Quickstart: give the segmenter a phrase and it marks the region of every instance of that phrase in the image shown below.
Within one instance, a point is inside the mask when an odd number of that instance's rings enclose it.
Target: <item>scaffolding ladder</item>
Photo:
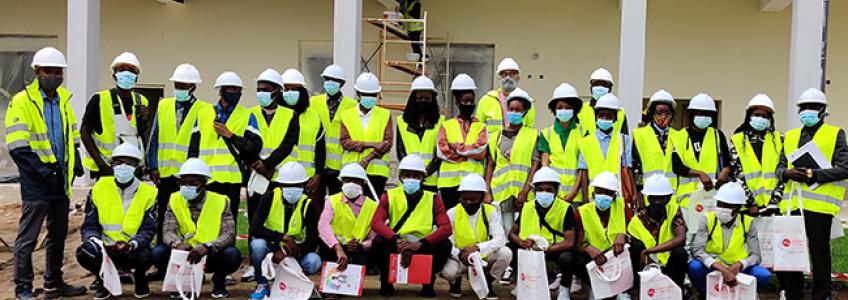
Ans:
[[[424,11],[421,19],[402,19],[380,18],[365,18],[364,21],[379,28],[379,51],[380,63],[377,71],[377,75],[380,80],[380,84],[384,87],[382,93],[409,93],[411,86],[411,80],[407,81],[395,81],[387,80],[387,70],[394,70],[402,72],[414,77],[427,74],[426,72],[427,35],[427,12]],[[387,54],[387,47],[390,45],[404,45],[411,48],[411,44],[421,44],[421,53],[417,61],[399,60],[390,59]],[[407,23],[421,23],[422,27],[421,38],[416,41],[412,40],[403,25]],[[403,110],[406,104],[390,103],[384,103],[381,97],[379,105],[388,109]]]

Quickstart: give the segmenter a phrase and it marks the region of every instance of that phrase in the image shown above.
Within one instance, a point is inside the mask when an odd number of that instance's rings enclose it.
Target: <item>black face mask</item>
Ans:
[[[39,79],[40,86],[43,90],[48,91],[54,91],[62,84],[63,80],[63,78],[58,76],[51,76],[49,77],[39,77],[38,81]]]
[[[475,109],[475,105],[471,105],[459,104],[458,107],[461,115],[465,117],[469,117],[473,114]]]
[[[470,204],[462,204],[462,205],[465,210],[469,215],[473,215],[477,213],[483,204],[479,203],[474,205]]]
[[[661,219],[665,213],[666,205],[656,204],[650,204],[647,208],[646,212],[651,219],[657,220]]]
[[[222,96],[230,105],[237,105],[243,93],[239,92],[224,92]]]

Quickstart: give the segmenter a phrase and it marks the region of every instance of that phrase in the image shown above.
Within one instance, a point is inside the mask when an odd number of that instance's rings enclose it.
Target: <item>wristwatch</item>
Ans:
[[[814,174],[812,169],[806,169],[806,176],[808,179],[812,179],[813,178],[813,174]]]

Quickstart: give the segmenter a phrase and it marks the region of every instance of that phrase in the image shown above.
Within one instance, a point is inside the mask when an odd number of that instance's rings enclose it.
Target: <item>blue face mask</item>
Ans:
[[[117,86],[124,90],[129,90],[134,88],[137,79],[137,75],[129,71],[122,71],[115,74]]]
[[[402,180],[402,184],[404,191],[408,194],[413,194],[417,192],[420,188],[421,182],[420,180],[416,179],[407,178]]]
[[[181,102],[185,102],[189,100],[190,100],[190,91],[188,90],[181,90],[175,89],[173,92],[174,98],[175,96],[176,101]]]
[[[606,87],[602,86],[594,86],[591,88],[592,92],[592,97],[596,100],[600,99],[600,98],[608,93],[609,93],[610,89]]]
[[[769,127],[770,123],[768,119],[762,117],[752,116],[750,119],[749,124],[753,129],[757,131],[761,131],[765,130]]]
[[[377,102],[377,97],[371,96],[362,96],[360,100],[360,105],[364,108],[368,110],[372,109],[376,104]]]
[[[605,131],[606,131],[612,128],[614,123],[612,120],[598,119],[596,122],[597,127],[602,130]]]
[[[700,129],[704,129],[711,125],[713,119],[709,116],[695,116],[694,119],[694,123],[696,127]]]
[[[519,125],[523,123],[523,113],[517,112],[507,112],[506,115],[507,119],[511,125]]]
[[[115,180],[119,183],[124,184],[128,183],[133,179],[136,168],[132,166],[125,164],[120,164],[113,167],[113,172]]]
[[[284,91],[283,94],[283,98],[285,102],[288,106],[295,106],[298,102],[300,95],[300,91],[294,90],[292,91]]]
[[[574,111],[573,109],[557,109],[556,112],[556,118],[561,122],[566,122],[570,121],[573,117]]]
[[[544,208],[546,208],[550,207],[555,199],[555,197],[553,193],[545,192],[537,192],[535,196],[535,199],[538,204]]]
[[[602,211],[606,211],[610,208],[614,198],[608,195],[596,194],[594,198],[594,200],[596,207]]]
[[[285,201],[290,204],[294,204],[298,202],[298,200],[302,197],[303,193],[303,188],[295,187],[283,187],[285,188],[281,188],[282,192],[282,195]]]
[[[814,126],[819,123],[820,119],[819,115],[819,111],[813,110],[805,110],[799,113],[800,122],[806,127],[810,127]]]
[[[341,83],[334,81],[328,80],[326,81],[325,81],[323,85],[325,92],[329,95],[333,96],[337,94],[340,90]]]
[[[266,107],[270,105],[272,103],[271,92],[257,92],[256,95],[258,101],[261,107]]]
[[[185,185],[181,185],[179,190],[180,194],[184,199],[189,200],[193,200],[197,198],[199,194],[198,193],[198,187],[194,186]]]

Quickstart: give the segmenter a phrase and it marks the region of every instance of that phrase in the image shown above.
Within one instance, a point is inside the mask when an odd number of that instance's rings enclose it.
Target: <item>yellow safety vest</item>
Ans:
[[[701,171],[705,173],[714,180],[717,178],[718,158],[719,136],[717,131],[713,127],[708,127],[702,142],[700,154],[696,159],[692,141],[689,138],[688,130],[680,130],[676,136],[672,141],[676,141],[674,146],[684,165],[691,169]],[[676,197],[680,202],[681,207],[688,208],[690,195],[699,188],[700,178],[679,177]]]
[[[846,185],[845,181],[840,181],[823,184],[813,191],[807,184],[793,182],[789,183],[791,197],[784,197],[779,206],[782,212],[786,212],[788,201],[791,200],[793,209],[798,209],[796,185],[800,185],[801,191],[800,190],[804,210],[806,210],[836,216],[839,212],[841,204],[845,196]],[[827,124],[822,124],[815,134],[812,141],[816,144],[826,158],[831,162],[835,148],[836,141],[840,128]],[[794,152],[799,146],[801,128],[796,128],[789,131],[785,136],[784,149],[785,155],[789,155]],[[791,162],[788,162],[788,168],[793,168]]]
[[[740,161],[745,182],[749,190],[753,193],[756,204],[761,207],[767,206],[770,202],[771,196],[778,183],[777,177],[775,173],[783,146],[779,132],[768,132],[765,136],[762,151],[762,162],[757,157],[753,148],[744,133],[741,132],[733,135],[732,140]]]
[[[528,178],[529,173],[532,167],[532,160],[538,134],[536,129],[529,127],[521,127],[517,135],[511,149],[511,153],[509,158],[505,157],[498,145],[503,134],[498,133],[497,140],[490,144],[489,148],[492,159],[495,161],[495,166],[491,181],[491,189],[495,203],[499,203],[513,196],[517,197],[522,190]]]
[[[500,133],[503,128],[504,122],[504,115],[499,97],[501,89],[498,89],[487,92],[479,101],[476,111],[476,116],[480,121],[485,123],[489,136],[494,136]],[[536,115],[535,102],[532,98],[528,99],[532,105],[523,118],[523,126],[528,127],[535,128],[535,117]]]
[[[341,121],[349,133],[351,140],[361,142],[382,142],[384,138],[384,133],[390,119],[391,115],[389,111],[380,107],[373,107],[368,122],[367,131],[363,128],[359,113],[359,106],[339,112],[341,115]],[[366,170],[369,175],[379,176],[389,178],[390,172],[388,158],[388,152],[381,157],[374,158],[369,163]],[[356,152],[344,150],[342,158],[342,164],[358,163],[370,154],[374,149],[369,148],[360,152]]]
[[[130,205],[125,211],[123,206],[123,202],[119,193],[119,189],[113,176],[105,176],[99,178],[91,190],[91,199],[94,206],[97,207],[99,222],[102,228],[102,240],[107,244],[111,244],[118,241],[127,242],[135,236],[143,221],[146,212],[153,207],[156,201],[157,192],[157,188],[144,182],[140,182]]]
[[[199,158],[206,163],[210,164],[218,137],[214,129],[215,112],[212,105],[199,99],[195,100],[185,117],[181,125],[177,129],[176,116],[176,104],[175,97],[160,99],[157,112],[158,122],[158,169],[162,178],[177,174],[182,163],[186,161],[190,145],[191,136],[195,131],[199,131],[201,136],[199,146]],[[197,127],[193,126],[197,122]]]
[[[320,118],[316,112],[310,109],[308,109],[299,115],[299,134],[298,143],[295,148],[297,155],[287,157],[282,163],[293,161],[297,161],[306,169],[308,178],[315,175],[315,154],[317,141],[319,137],[319,131],[321,127],[321,123]]]
[[[623,199],[616,198],[613,202],[609,210],[610,215],[606,229],[602,224],[594,202],[587,203],[578,208],[584,233],[584,239],[587,243],[603,252],[608,250],[612,247],[617,235],[626,233],[626,223]]]
[[[639,155],[642,169],[643,181],[651,176],[659,174],[665,176],[670,182],[673,189],[677,189],[677,176],[673,171],[672,159],[674,150],[674,144],[678,131],[673,128],[669,128],[665,149],[663,149],[658,140],[652,125],[648,125],[643,127],[638,128],[633,131],[633,140]],[[673,194],[671,201],[677,203],[676,198]],[[645,197],[645,203],[648,204],[647,197]]]
[[[462,162],[456,162],[442,161],[439,172],[438,185],[439,188],[446,188],[457,187],[460,183],[462,178],[467,175],[473,173],[484,176],[485,168],[482,160],[467,159]],[[483,122],[473,122],[470,127],[466,136],[464,138],[459,123],[455,117],[442,123],[447,141],[450,144],[461,143],[467,145],[471,145],[475,144],[480,133],[487,129]]]
[[[708,239],[705,250],[708,254],[717,255],[719,259],[729,266],[748,257],[749,255],[745,245],[750,226],[752,219],[744,214],[739,214],[737,218],[742,218],[741,222],[737,223],[733,231],[732,236],[727,248],[725,249],[724,244],[723,231],[718,223],[714,212],[706,213],[707,221]]]
[[[258,127],[262,140],[262,148],[259,155],[260,159],[265,159],[269,157],[273,151],[279,147],[285,137],[288,130],[289,122],[294,115],[294,111],[288,108],[278,106],[269,125],[265,120],[261,106],[257,105],[252,110],[257,122]],[[298,154],[294,148],[288,157],[297,158]],[[265,167],[278,169],[282,164],[275,166],[267,166]],[[276,171],[272,178],[276,178],[278,172]]]
[[[331,226],[339,242],[345,244],[354,238],[358,241],[364,241],[371,230],[371,222],[378,205],[376,201],[366,198],[363,203],[358,216],[355,216],[350,206],[344,203],[342,193],[338,193],[329,197],[333,210],[333,218]]]
[[[575,128],[570,131],[566,146],[562,142],[559,136],[555,131],[553,126],[549,127],[541,132],[542,136],[547,140],[550,149],[549,162],[548,166],[556,171],[560,174],[560,184],[558,196],[563,197],[572,191],[577,179],[577,175],[579,151],[579,140],[582,136],[584,131],[579,124]],[[579,192],[572,202],[583,202],[582,195]]]
[[[489,216],[496,208],[490,204],[482,204],[481,208],[478,212],[476,223],[476,230],[471,228],[470,218],[468,214],[462,205],[455,206],[454,215],[453,231],[456,248],[461,249],[481,243],[489,240],[488,221],[483,222],[485,217],[487,221]]]
[[[590,181],[594,179],[594,177],[603,172],[610,172],[616,175],[620,179],[621,165],[621,157],[624,152],[624,142],[621,134],[617,134],[614,130],[611,133],[611,139],[607,149],[607,153],[603,152],[595,132],[590,133],[584,136],[579,140],[578,145],[580,153],[582,154],[586,164],[588,176]],[[589,185],[588,196],[594,192],[594,187]]]
[[[334,118],[330,119],[329,114],[329,109],[326,101],[328,97],[326,94],[323,94],[310,97],[310,108],[318,114],[325,132],[325,139],[326,155],[325,168],[339,171],[343,165],[341,163],[343,150],[340,141],[340,127],[341,121],[340,112],[357,106],[358,102],[350,97],[342,96],[335,113]]]
[[[558,242],[555,234],[542,225],[537,211],[532,203],[528,203],[522,206],[520,217],[519,238],[526,239],[531,235],[537,235],[543,237],[552,245]],[[544,217],[544,220],[555,230],[564,235],[564,223],[570,205],[567,201],[555,200]],[[565,240],[563,236],[560,236],[559,241]]]
[[[57,159],[52,150],[45,120],[43,114],[44,101],[41,94],[37,78],[26,89],[16,94],[10,102],[5,118],[6,131],[5,142],[9,151],[21,148],[30,147],[38,157],[40,161],[46,164],[57,163]],[[75,115],[70,102],[71,95],[64,87],[58,87],[56,93],[59,98],[59,104],[63,130],[65,155],[67,162],[67,185],[66,194],[70,199],[72,195],[71,186],[74,177],[75,153],[76,149],[75,145],[79,144],[80,134],[77,128]]]
[[[177,192],[173,193],[170,198],[169,203],[171,209],[179,225],[178,234],[183,237],[184,241],[193,247],[199,244],[211,242],[217,240],[220,234],[222,219],[225,208],[229,205],[229,201],[227,197],[216,193],[207,191],[201,211],[196,223],[192,219],[190,210],[188,208],[188,202]]]
[[[666,206],[666,217],[660,226],[658,240],[647,230],[639,217],[632,218],[627,227],[628,234],[633,238],[637,239],[643,243],[647,250],[656,246],[656,245],[666,243],[674,238],[673,227],[672,227],[674,218],[678,212],[679,207],[676,202],[669,202]],[[658,262],[665,266],[670,255],[670,251],[656,253]]]
[[[410,214],[406,221],[396,233],[401,236],[409,234],[418,238],[424,238],[433,232],[434,219],[433,208],[434,194],[428,191],[422,191],[423,195],[415,208],[409,208],[408,205],[407,197],[402,187],[396,187],[386,191],[388,195],[389,209],[389,224],[391,228],[394,228],[408,209],[414,209]]]
[[[92,136],[96,147],[101,157],[105,162],[110,163],[112,151],[118,146],[117,136],[115,132],[113,100],[111,96],[111,91],[109,89],[98,92],[99,100],[98,112],[101,122],[101,133],[92,132]],[[83,165],[90,170],[94,172],[99,171],[98,167],[95,162],[90,156],[98,154],[87,153],[89,155],[83,158]],[[142,95],[132,91],[133,103],[148,106],[148,100]],[[136,113],[130,115],[129,124],[138,131]],[[119,105],[123,105],[122,100],[118,99]]]
[[[407,2],[405,10],[404,8],[403,14],[405,19],[417,19],[421,18],[412,15],[412,10],[415,5],[421,5],[421,0],[412,0]],[[420,22],[403,22],[404,29],[408,32],[418,32],[424,30],[424,23]],[[421,10],[419,6],[419,11]]]
[[[412,133],[407,130],[408,126],[403,119],[402,115],[398,115],[396,119],[397,124],[400,137],[402,139],[403,145],[406,151],[407,155],[414,154],[422,158],[425,166],[427,166],[434,157],[437,145],[439,130],[444,120],[444,116],[440,116],[439,120],[432,129],[425,130],[424,134],[420,139],[417,134]],[[431,174],[424,180],[423,184],[430,186],[437,186],[438,174]]]
[[[580,111],[577,116],[579,121],[586,133],[593,134],[597,129],[595,113],[595,109],[588,102],[584,102],[582,107]],[[617,113],[617,117],[615,122],[613,124],[613,133],[621,133],[622,128],[624,123],[625,115],[625,111],[621,108]]]
[[[263,225],[267,228],[276,232],[286,234],[294,239],[299,243],[305,240],[306,232],[306,225],[304,221],[306,217],[311,200],[304,195],[299,199],[295,206],[295,212],[292,213],[287,228],[283,226],[285,217],[285,205],[283,204],[282,191],[280,187],[273,189],[273,200],[271,208],[267,217]]]
[[[216,138],[215,146],[212,150],[210,165],[212,172],[212,182],[229,183],[241,184],[243,180],[241,171],[238,166],[237,157],[233,155],[228,148],[225,140],[216,134]],[[243,137],[248,125],[251,114],[250,110],[240,105],[236,105],[225,125],[235,135]]]

